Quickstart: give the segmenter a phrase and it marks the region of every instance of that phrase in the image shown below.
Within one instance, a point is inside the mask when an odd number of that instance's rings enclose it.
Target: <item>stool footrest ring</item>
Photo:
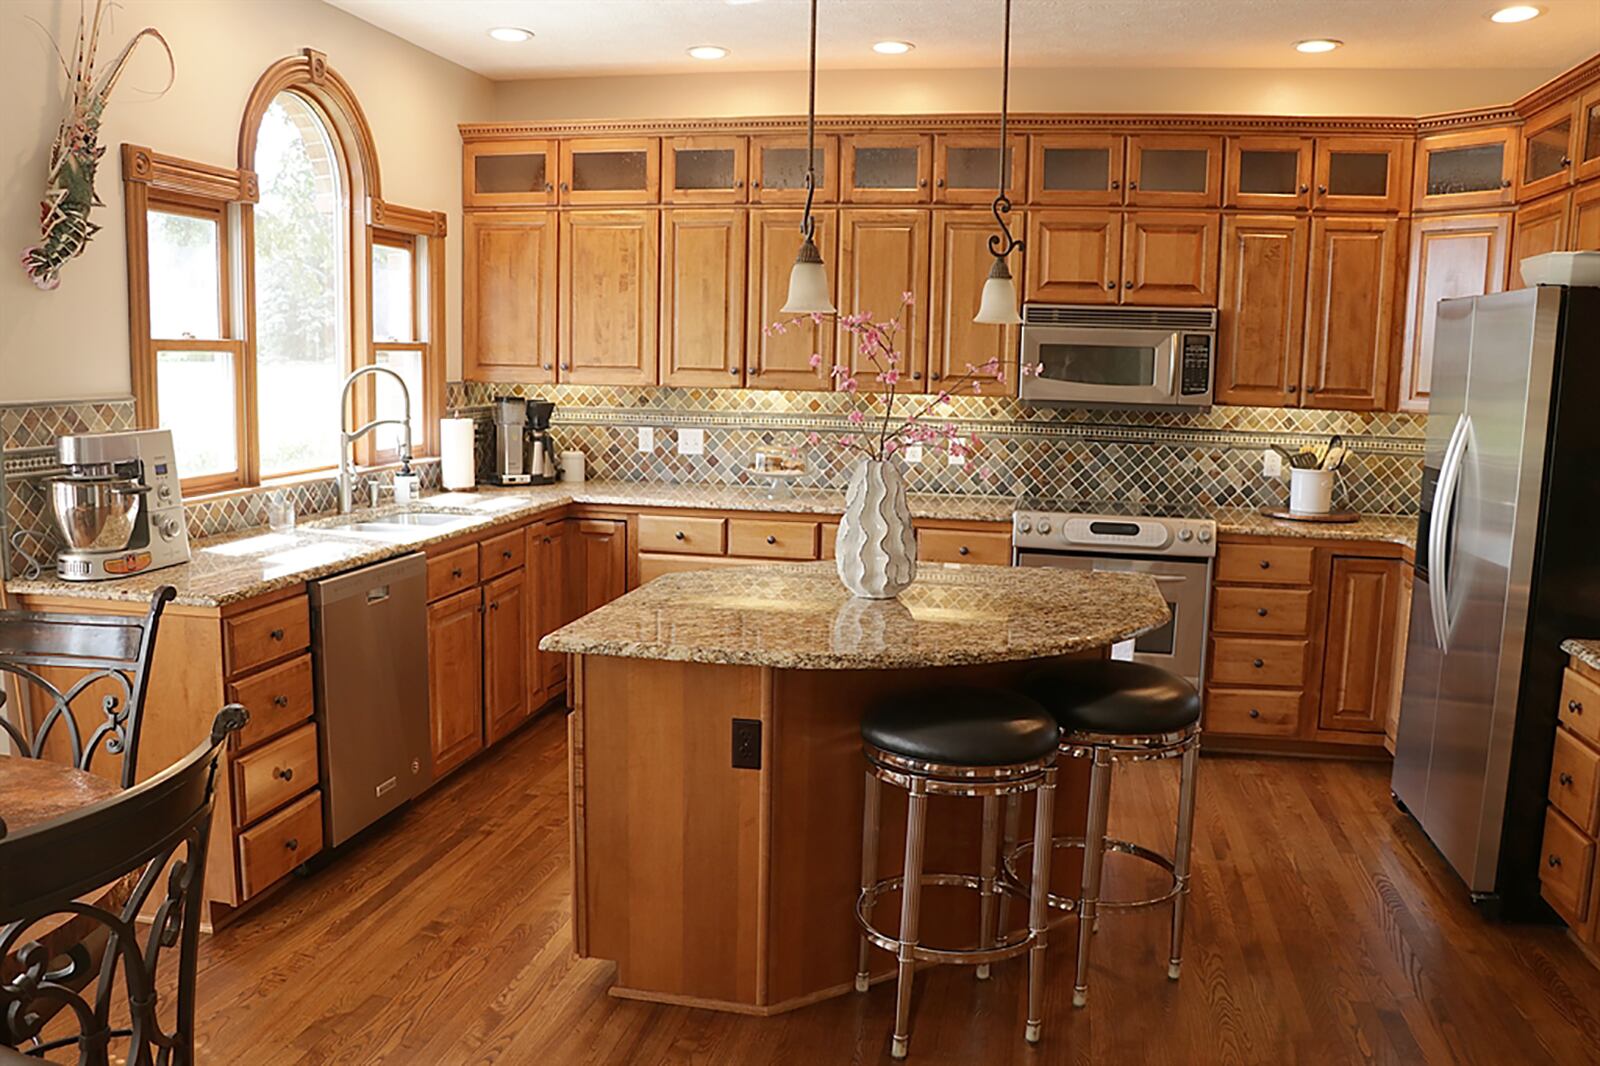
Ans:
[[[950,949],[920,944],[910,945],[911,957],[918,961],[972,965],[992,963],[1019,956],[1029,950],[1035,942],[1036,935],[1029,932],[1016,939],[988,948]],[[891,953],[898,953],[902,942],[871,924],[866,914],[880,896],[901,890],[905,880],[902,875],[883,879],[860,891],[855,908],[856,920],[863,936],[874,945]],[[952,887],[982,892],[982,879],[974,875],[947,873],[926,873],[919,880],[922,887]]]
[[[1186,886],[1187,878],[1180,879],[1176,874],[1173,861],[1160,853],[1136,843],[1107,837],[1105,841],[1105,852],[1130,855],[1148,862],[1166,871],[1172,878],[1171,886],[1161,895],[1139,900],[1117,900],[1099,899],[1098,908],[1127,910],[1156,906],[1169,902],[1180,895]],[[1030,889],[1017,872],[1018,858],[1033,851],[1031,842],[1022,842],[1003,857],[998,879],[1000,890],[1013,896],[1027,900]],[[1050,908],[1070,913],[1081,911],[1081,899],[1050,893],[1047,901]],[[1061,836],[1053,838],[1054,849],[1085,848],[1085,839],[1080,836]]]

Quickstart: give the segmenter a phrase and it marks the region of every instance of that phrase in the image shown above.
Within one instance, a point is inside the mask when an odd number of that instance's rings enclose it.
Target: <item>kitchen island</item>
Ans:
[[[576,954],[617,963],[614,995],[757,1014],[779,1013],[851,989],[858,941],[852,913],[859,884],[864,770],[858,722],[864,709],[891,694],[951,684],[1012,685],[1054,659],[1105,655],[1111,645],[1167,623],[1168,607],[1148,575],[975,566],[927,570],[897,601],[854,600],[841,585],[830,562],[667,574],[546,636],[542,650],[571,654],[570,785]],[[930,807],[926,870],[977,871],[980,804],[936,796]],[[954,947],[976,941],[976,894],[935,889],[924,896],[923,940]],[[1065,761],[1057,796],[1058,833],[1082,832],[1087,808],[1087,770]],[[905,801],[900,791],[886,788],[880,870],[901,864]],[[1075,896],[1078,870],[1066,852],[1051,877],[1057,890]],[[888,976],[893,959],[881,952],[873,974]]]

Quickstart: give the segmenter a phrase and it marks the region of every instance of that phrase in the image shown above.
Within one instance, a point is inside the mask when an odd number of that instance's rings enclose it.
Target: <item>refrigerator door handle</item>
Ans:
[[[1463,412],[1452,432],[1441,465],[1431,516],[1428,541],[1428,555],[1430,575],[1429,589],[1430,605],[1436,637],[1441,650],[1448,651],[1450,622],[1448,615],[1449,589],[1449,562],[1445,554],[1445,547],[1462,468],[1462,461],[1470,436],[1470,419]]]

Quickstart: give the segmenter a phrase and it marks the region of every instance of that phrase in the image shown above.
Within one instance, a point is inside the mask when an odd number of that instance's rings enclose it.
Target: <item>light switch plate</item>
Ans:
[[[1262,473],[1265,478],[1281,478],[1281,457],[1278,452],[1269,448],[1262,453]]]
[[[647,426],[638,428],[638,450],[642,453],[649,453],[655,450],[655,429]]]
[[[951,438],[951,444],[961,449],[962,454],[958,454],[953,450],[947,454],[947,463],[951,466],[965,466],[967,462],[967,456],[965,452],[969,442],[968,438],[961,436]]]
[[[704,430],[700,428],[685,428],[677,430],[677,445],[678,453],[682,455],[700,455],[704,453]]]
[[[923,446],[920,444],[911,444],[906,446],[903,453],[904,461],[908,463],[920,463],[923,459]]]

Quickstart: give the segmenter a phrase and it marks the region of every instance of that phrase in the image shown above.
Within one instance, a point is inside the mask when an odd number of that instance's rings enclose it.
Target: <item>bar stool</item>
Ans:
[[[1041,1037],[1046,912],[1052,832],[1059,729],[1050,713],[1030,698],[1010,690],[956,687],[899,696],[867,712],[861,726],[867,764],[863,828],[861,888],[855,914],[862,934],[856,989],[867,991],[869,951],[872,945],[895,954],[898,962],[896,1020],[890,1054],[899,1060],[908,1054],[913,972],[917,961],[976,965],[982,978],[991,963],[1030,952],[1028,1008],[1024,1039],[1035,1044]],[[1003,795],[1015,801],[1029,791],[1037,796],[1028,934],[1002,946],[995,943],[991,924],[998,899],[998,804]],[[981,874],[923,872],[926,805],[928,795],[983,797]],[[947,949],[922,945],[918,933],[922,887],[960,887],[980,892],[980,928],[977,948]],[[906,789],[909,795],[903,875],[879,880],[875,874],[881,814],[881,787],[884,782]],[[899,936],[891,936],[872,925],[872,909],[882,893],[901,890]]]
[[[1084,660],[1063,664],[1028,680],[1024,690],[1052,712],[1061,729],[1061,752],[1071,757],[1091,759],[1090,796],[1086,837],[1054,837],[1054,848],[1085,847],[1081,896],[1076,901],[1050,893],[1047,906],[1076,916],[1079,926],[1073,1006],[1082,1007],[1087,1001],[1090,946],[1101,909],[1126,910],[1172,903],[1168,979],[1178,980],[1181,969],[1181,950],[1189,882],[1200,730],[1201,702],[1193,684],[1147,664],[1115,660]],[[1141,761],[1182,759],[1175,845],[1172,859],[1139,844],[1106,837],[1113,763]],[[1100,895],[1105,852],[1109,851],[1135,856],[1169,872],[1172,884],[1162,894],[1142,900],[1101,900]],[[1037,845],[1017,842],[1015,801],[1008,801],[1001,878],[1004,892],[1028,897],[1030,890],[1016,874],[1017,861]],[[1003,901],[999,921],[1005,922]]]

